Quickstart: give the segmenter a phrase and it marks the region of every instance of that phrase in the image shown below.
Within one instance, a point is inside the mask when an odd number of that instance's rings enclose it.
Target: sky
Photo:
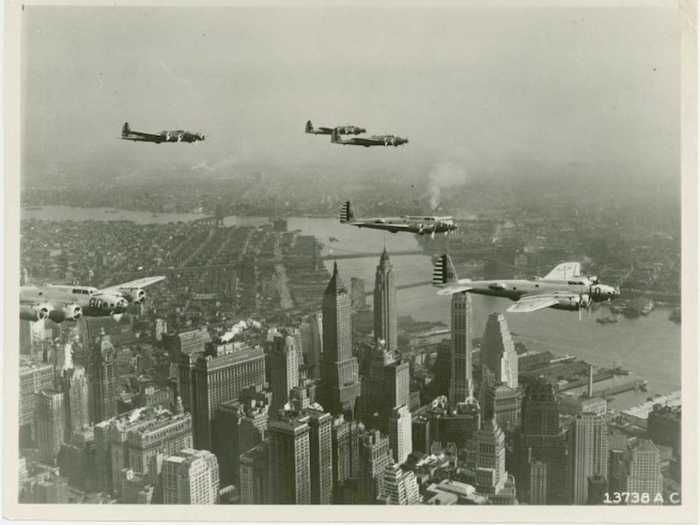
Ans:
[[[83,172],[93,180],[133,170],[163,169],[176,164],[192,170],[215,173],[258,164],[300,169],[316,165],[347,175],[356,170],[426,171],[453,166],[447,175],[467,178],[498,173],[514,177],[559,174],[563,177],[581,175],[664,182],[679,179],[680,129],[679,26],[674,9],[648,8],[382,7],[332,7],[244,8],[52,7],[30,6],[23,13],[23,177],[39,181],[65,170]],[[374,133],[394,133],[411,139],[408,145],[395,149],[330,146],[328,137],[303,134],[308,118],[318,125],[357,124]],[[185,129],[207,133],[204,143],[151,145],[118,140],[124,120],[135,130]]]

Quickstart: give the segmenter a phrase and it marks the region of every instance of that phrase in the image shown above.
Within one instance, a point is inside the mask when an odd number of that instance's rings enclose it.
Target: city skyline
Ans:
[[[273,508],[284,513],[333,506],[334,516],[364,510],[393,519],[408,505],[418,519],[457,516],[467,504],[474,519],[498,519],[512,507],[564,517],[620,516],[643,505],[647,518],[691,510],[692,448],[682,437],[688,425],[687,360],[681,343],[688,329],[685,235],[678,198],[681,182],[681,64],[682,10],[664,1],[637,6],[404,5],[214,6],[25,6],[21,8],[19,294],[19,336],[10,357],[19,413],[6,470],[17,486],[11,505],[20,515],[41,508],[143,510],[180,508],[183,519],[196,509],[232,510],[238,519]],[[370,217],[365,229],[346,224],[351,202],[358,217]],[[413,227],[394,231],[392,217],[409,217]],[[430,220],[450,225],[430,236]]]

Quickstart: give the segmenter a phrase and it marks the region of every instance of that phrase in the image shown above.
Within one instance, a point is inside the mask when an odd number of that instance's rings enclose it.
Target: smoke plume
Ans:
[[[443,189],[450,187],[464,184],[467,180],[467,174],[464,168],[452,162],[445,161],[437,164],[432,167],[428,175],[428,189],[431,211],[436,211],[441,203],[441,193]]]

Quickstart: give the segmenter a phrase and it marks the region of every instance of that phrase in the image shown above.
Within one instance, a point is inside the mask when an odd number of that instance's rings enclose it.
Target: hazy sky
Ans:
[[[679,177],[679,32],[674,9],[472,8],[198,8],[68,8],[34,7],[24,10],[24,173],[32,178],[82,166],[99,178],[101,164],[118,171],[119,166],[165,167],[173,163],[227,170],[238,163],[268,162],[283,165],[337,165],[340,172],[362,167],[414,170],[449,162],[468,174],[602,173],[642,177]],[[410,138],[409,145],[390,150],[331,146],[328,137],[304,135],[303,130],[307,118],[318,125],[359,124],[373,133],[393,132]],[[208,137],[204,143],[151,145],[117,140],[125,119],[134,129],[149,131],[180,128],[204,131]]]

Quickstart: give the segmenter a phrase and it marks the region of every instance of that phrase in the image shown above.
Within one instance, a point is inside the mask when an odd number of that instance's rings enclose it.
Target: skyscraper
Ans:
[[[412,443],[412,421],[411,414],[407,406],[404,405],[395,409],[389,419],[389,438],[394,460],[400,464],[404,463],[413,450]]]
[[[242,504],[264,504],[271,503],[270,485],[269,444],[267,441],[263,441],[248,451],[240,455],[240,495]]]
[[[451,331],[449,400],[452,406],[464,401],[473,395],[472,364],[471,347],[472,331],[471,327],[472,305],[471,297],[467,292],[452,295],[451,306]]]
[[[481,361],[495,377],[495,384],[504,384],[513,389],[518,388],[518,359],[513,341],[504,316],[499,313],[491,313],[488,318],[481,346]]]
[[[289,400],[289,396],[291,389],[299,385],[299,362],[296,343],[293,336],[281,334],[277,334],[272,337],[270,355],[272,399],[271,410],[275,412],[283,407]]]
[[[373,430],[362,435],[360,439],[360,472],[359,493],[356,498],[363,504],[372,504],[376,502],[377,497],[383,494],[384,476],[384,469],[393,462],[391,455],[389,438],[383,435],[377,430]]]
[[[629,471],[626,489],[627,492],[639,494],[646,493],[650,495],[652,499],[658,494],[663,493],[663,477],[661,473],[660,460],[660,454],[658,449],[650,439],[640,439],[630,452]]]
[[[397,463],[387,465],[383,473],[383,497],[387,504],[396,505],[411,505],[420,503],[420,497],[418,483],[415,474],[410,471],[403,471]]]
[[[338,486],[349,479],[359,477],[359,444],[360,436],[364,430],[364,425],[354,421],[348,421],[341,415],[335,418],[332,423],[333,469],[333,482],[334,486]]]
[[[209,450],[213,448],[211,427],[215,412],[221,402],[238,399],[240,392],[247,387],[263,385],[265,381],[265,356],[262,347],[249,348],[239,349],[216,356],[208,355],[199,357],[192,368],[190,377],[191,383],[190,390],[192,398],[191,410],[194,418],[194,444],[196,448]]]
[[[408,362],[400,360],[397,352],[393,352],[386,349],[382,342],[378,342],[372,352],[367,375],[363,377],[362,400],[362,416],[366,421],[378,424],[382,430],[387,431],[386,424],[394,409],[404,405],[409,406],[410,400],[410,366]],[[371,419],[376,412],[378,418]]]
[[[310,474],[311,496],[310,503],[327,505],[332,503],[333,487],[333,458],[332,431],[333,419],[330,414],[320,410],[309,409],[302,411],[308,420],[310,430],[309,435]]]
[[[64,371],[63,383],[66,414],[65,425],[65,441],[69,442],[74,432],[78,431],[89,424],[88,381],[84,367],[75,367]]]
[[[268,426],[270,441],[270,469],[271,497],[272,503],[281,504],[309,504],[311,500],[310,445],[310,428],[307,419],[300,419],[292,415],[286,415],[276,419],[271,420]]]
[[[129,469],[142,474],[157,474],[159,457],[173,455],[181,450],[192,447],[192,419],[189,413],[174,413],[161,407],[142,407],[94,425],[97,473],[97,488],[102,491],[118,491],[121,484],[120,474],[123,469]]]
[[[241,400],[234,400],[221,403],[217,409],[213,426],[213,451],[218,457],[221,481],[223,485],[231,483],[237,484],[239,479],[239,457],[262,441],[267,433],[269,403],[269,392],[257,391],[253,389],[244,389],[240,395]]]
[[[163,504],[216,504],[218,499],[219,481],[218,463],[215,454],[205,450],[183,449],[176,454],[165,458],[163,462],[162,473]]]
[[[89,347],[86,369],[88,378],[88,398],[89,402],[88,409],[91,423],[97,423],[108,419],[116,414],[116,378],[114,368],[116,351],[108,338],[101,338],[98,342]]]
[[[572,504],[585,504],[588,498],[588,478],[595,475],[607,478],[608,460],[608,443],[607,428],[605,418],[591,414],[586,413],[578,416],[571,424],[568,431],[570,470]]]
[[[321,311],[308,316],[303,322],[300,328],[302,335],[302,347],[305,358],[305,363],[309,369],[308,377],[312,379],[320,379],[321,375],[321,366],[323,351],[323,321]]]
[[[569,482],[568,478],[567,445],[566,434],[559,428],[559,406],[552,386],[544,380],[538,380],[528,386],[522,404],[522,425],[516,441],[516,460],[517,464],[516,479],[518,486],[519,500],[533,504],[560,504],[567,503],[569,499],[567,488]],[[546,484],[543,490],[541,483]]]
[[[33,431],[35,422],[34,414],[36,405],[36,398],[35,393],[45,390],[53,388],[54,379],[53,366],[50,364],[41,364],[28,361],[22,361],[20,368],[20,378],[19,382],[20,386],[19,399],[19,422],[20,428],[29,441],[35,432]]]
[[[322,309],[323,317],[323,353],[321,378],[323,383],[322,406],[332,414],[347,413],[354,413],[355,403],[360,394],[359,369],[357,359],[352,356],[351,311],[350,296],[338,273],[337,264],[334,265],[333,275],[324,293]]]
[[[398,316],[397,309],[396,275],[394,271],[387,252],[385,248],[380,257],[379,263],[376,269],[374,292],[374,334],[375,340],[384,340],[387,350],[392,351],[397,350],[397,320]]]
[[[500,428],[509,433],[520,426],[521,418],[521,403],[522,395],[520,389],[510,387],[505,384],[487,385],[484,398],[485,406],[483,407],[485,418],[495,417]]]
[[[482,428],[475,433],[475,446],[476,456],[475,460],[476,474],[476,487],[478,492],[485,495],[494,495],[499,493],[504,487],[507,480],[507,474],[505,464],[505,457],[506,453],[504,432],[500,429],[494,419],[484,421]]]
[[[36,435],[36,441],[40,459],[47,462],[52,463],[58,454],[64,437],[64,393],[53,390],[43,390],[35,394],[35,408],[34,412]]]

